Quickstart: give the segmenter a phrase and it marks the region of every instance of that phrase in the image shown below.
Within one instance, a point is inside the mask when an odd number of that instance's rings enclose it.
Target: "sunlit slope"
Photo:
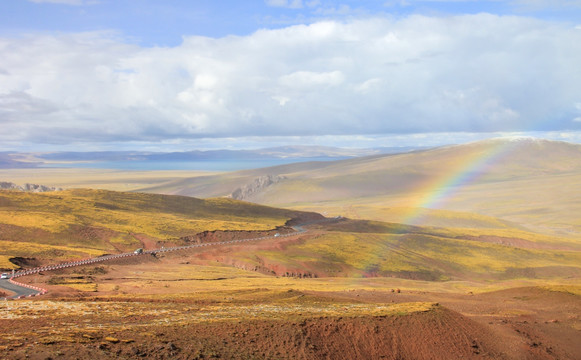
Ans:
[[[425,208],[474,213],[473,217],[488,216],[489,220],[501,226],[506,223],[556,235],[575,235],[581,233],[581,221],[578,215],[581,211],[581,145],[534,139],[497,139],[402,154],[369,157],[332,162],[296,164],[221,175],[179,180],[166,186],[147,189],[154,192],[167,192],[204,197],[231,194],[236,188],[252,182],[257,177],[267,175],[283,176],[283,180],[252,194],[245,200],[274,206],[313,210],[356,217],[359,212],[363,218],[435,225],[467,227],[463,219],[457,225],[448,214],[428,210],[429,216],[420,217],[407,209]],[[481,226],[490,227],[479,220]]]
[[[581,172],[581,146],[557,142],[534,140],[522,140],[518,141],[499,140],[480,142],[398,155],[359,159],[337,162],[320,169],[305,171],[286,175],[289,179],[273,186],[249,199],[264,203],[292,204],[304,202],[344,200],[405,195],[405,199],[398,201],[402,206],[445,206],[447,201],[453,200],[455,195],[470,186],[480,185],[483,191],[482,198],[488,197],[483,193],[489,189],[495,190],[495,184],[504,184],[515,181],[520,181],[519,185],[534,188],[537,179],[543,179],[544,191],[553,179],[555,187],[566,186],[578,179]],[[439,193],[444,193],[441,204],[430,199]]]
[[[142,246],[142,240],[159,241],[175,241],[180,237],[194,234],[207,230],[266,230],[282,225],[289,219],[299,214],[295,211],[277,209],[228,199],[200,199],[177,196],[78,189],[66,191],[45,193],[28,193],[13,191],[0,191],[0,268],[12,267],[7,258],[19,256],[28,258],[56,259],[99,255],[106,252],[128,251]]]
[[[562,242],[558,239],[523,232],[515,233],[505,231],[461,229],[451,230],[423,227],[413,227],[387,223],[346,220],[325,232],[313,233],[300,240],[270,246],[232,249],[216,256],[224,262],[248,268],[255,268],[285,276],[314,277],[332,276],[347,277],[392,277],[435,281],[450,280],[485,280],[575,278],[581,277],[581,246],[573,242]]]

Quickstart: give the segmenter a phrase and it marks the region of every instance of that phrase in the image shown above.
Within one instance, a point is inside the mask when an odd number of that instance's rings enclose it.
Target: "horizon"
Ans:
[[[291,142],[282,144],[278,144],[274,142],[261,146],[257,143],[253,143],[244,147],[211,147],[172,149],[168,150],[160,149],[121,148],[113,149],[75,150],[74,148],[68,149],[34,150],[30,151],[24,150],[0,150],[0,153],[11,154],[30,154],[85,153],[113,153],[117,152],[122,153],[150,154],[200,152],[200,153],[211,152],[261,151],[288,148],[320,149],[339,150],[367,151],[386,149],[394,150],[401,149],[429,149],[448,146],[463,145],[492,140],[541,140],[559,142],[563,142],[571,144],[581,144],[581,139],[559,134],[520,134],[488,135],[476,135],[467,136],[466,140],[462,141],[456,138],[454,142],[441,142],[445,137],[438,139],[427,144],[423,143],[419,144],[413,141],[400,137],[397,142],[393,142],[390,146],[385,146],[380,140],[373,142],[374,146],[367,140],[369,146],[362,146],[360,141],[356,143],[360,146],[344,146],[340,143],[320,144],[315,144],[307,142]]]
[[[448,144],[433,146],[413,146],[357,148],[335,147],[316,145],[295,145],[248,149],[222,149],[175,151],[164,152],[132,150],[110,151],[66,151],[44,152],[0,152],[0,155],[4,154],[4,159],[0,156],[0,169],[20,169],[24,168],[45,169],[102,169],[136,171],[180,170],[190,170],[226,172],[273,167],[308,162],[331,162],[352,159],[364,159],[370,157],[400,155],[418,152],[481,144],[487,146],[493,144],[492,149],[501,149],[512,146],[511,144],[517,142],[529,144],[540,142],[546,142],[579,145],[575,143],[528,136],[503,136],[456,144]],[[479,158],[473,158],[471,163],[468,158],[467,166],[478,168]]]
[[[537,1],[508,0],[488,1],[453,0],[381,1],[270,0],[247,2],[176,1],[170,5],[152,0],[142,2],[97,0],[13,0],[0,5],[0,79],[0,151],[35,152],[76,151],[137,151],[176,152],[192,150],[255,149],[278,146],[315,145],[348,148],[439,146],[507,136],[527,136],[581,143],[581,21],[581,0]]]
[[[540,140],[558,142],[562,142],[572,144],[581,144],[581,139],[574,139],[565,136],[552,134],[533,135],[520,133],[518,134],[506,134],[499,136],[484,135],[463,141],[457,139],[453,142],[432,142],[431,145],[417,144],[405,141],[391,146],[385,146],[381,143],[374,142],[375,146],[342,146],[341,144],[329,145],[306,143],[291,143],[279,144],[273,143],[269,146],[250,145],[247,147],[234,148],[230,147],[212,147],[171,150],[148,150],[136,148],[135,149],[91,150],[76,150],[72,149],[66,150],[13,151],[9,150],[0,151],[1,153],[12,154],[30,154],[85,153],[113,153],[117,152],[122,153],[150,154],[200,152],[200,153],[213,152],[234,152],[275,150],[288,148],[299,149],[316,149],[366,151],[386,149],[394,150],[401,149],[429,149],[448,146],[463,145],[487,141],[505,140],[509,141],[520,140]]]

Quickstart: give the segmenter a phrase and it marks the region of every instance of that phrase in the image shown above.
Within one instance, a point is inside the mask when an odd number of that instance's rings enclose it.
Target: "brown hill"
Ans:
[[[224,196],[230,194],[240,187],[251,183],[253,179],[263,176],[288,175],[288,182],[293,182],[310,180],[321,187],[345,191],[356,194],[371,194],[383,190],[394,192],[412,188],[415,182],[453,171],[468,171],[470,166],[480,166],[479,182],[496,181],[530,176],[564,174],[581,171],[581,145],[537,139],[522,138],[517,139],[495,139],[408,153],[389,155],[381,155],[329,162],[309,162],[236,172],[205,177],[185,179],[146,190],[157,191],[166,191],[182,195],[199,196]],[[339,198],[345,194],[337,193],[334,197]],[[301,194],[298,188],[294,193]],[[370,189],[364,185],[373,185]]]
[[[492,222],[513,226],[522,225],[530,229],[556,235],[574,236],[581,231],[581,224],[575,214],[581,213],[581,192],[576,190],[581,182],[581,145],[537,139],[517,138],[513,139],[495,139],[402,154],[374,156],[333,162],[310,162],[216,175],[182,179],[159,186],[143,189],[144,191],[202,197],[242,195],[245,200],[274,206],[313,210],[333,214],[400,222],[407,222],[411,216],[403,215],[407,208],[415,209],[419,207],[464,212],[492,217],[477,221],[465,220],[455,222],[448,213],[426,212],[422,224],[467,227],[487,227]],[[258,181],[266,178],[278,181]],[[249,188],[253,191],[242,191]]]

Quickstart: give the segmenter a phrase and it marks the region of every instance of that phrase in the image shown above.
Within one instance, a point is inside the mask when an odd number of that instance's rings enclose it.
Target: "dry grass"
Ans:
[[[159,241],[175,240],[181,236],[192,235],[203,231],[222,230],[267,230],[282,225],[297,212],[277,209],[225,199],[199,199],[175,196],[76,189],[67,191],[43,193],[27,193],[12,191],[0,191],[0,226],[8,226],[0,235],[0,241],[4,241],[0,251],[0,256],[45,257],[53,260],[100,255],[104,252],[118,252],[120,247],[126,251],[141,245],[131,234],[142,234]],[[11,267],[2,260],[6,268]]]
[[[184,178],[189,178],[195,176],[208,176],[216,173],[196,171],[134,171],[101,169],[53,168],[41,168],[39,169],[0,169],[0,179],[21,185],[25,183],[33,183],[64,188],[66,189],[75,188],[87,188],[120,191],[135,191],[147,186],[158,185]]]
[[[390,304],[314,303],[310,304],[268,304],[234,305],[179,306],[169,303],[153,303],[101,302],[74,302],[42,301],[32,302],[15,302],[8,304],[4,303],[0,304],[0,311],[5,319],[36,319],[42,317],[47,318],[62,319],[68,317],[75,317],[77,322],[81,323],[83,318],[99,313],[104,320],[111,319],[138,317],[142,319],[141,326],[156,324],[171,324],[177,326],[184,324],[225,321],[264,320],[286,320],[296,318],[309,318],[315,316],[341,316],[345,317],[370,316],[404,315],[413,313],[430,311],[435,307],[435,303],[421,302]],[[63,323],[63,330],[74,330],[80,329],[72,324]],[[126,327],[121,321],[116,324],[110,324],[109,329]],[[88,330],[92,329],[91,325],[83,325],[83,329]]]
[[[532,277],[549,278],[570,275],[581,272],[581,251],[572,251],[529,248],[462,239],[463,237],[476,235],[473,231],[463,232],[457,229],[453,231],[442,229],[416,228],[404,233],[393,232],[387,223],[383,232],[378,224],[372,223],[371,228],[378,232],[361,231],[326,232],[308,237],[305,241],[286,244],[283,248],[278,247],[254,248],[250,249],[240,248],[232,249],[228,254],[229,258],[252,266],[281,267],[292,273],[313,273],[322,276],[344,276],[348,277],[391,276],[429,280],[469,279],[473,278],[493,280],[504,278]],[[483,229],[481,234],[488,234]]]
[[[228,266],[181,264],[168,260],[156,265],[145,264],[126,266],[110,266],[106,275],[96,276],[94,281],[98,284],[98,297],[128,299],[136,298],[177,301],[187,300],[206,301],[230,304],[237,303],[308,302],[314,301],[307,297],[301,295],[305,292],[326,292],[339,294],[353,291],[386,292],[399,288],[404,292],[465,293],[478,293],[518,287],[537,286],[547,286],[557,289],[568,289],[575,292],[581,284],[579,278],[565,279],[528,279],[524,278],[492,281],[460,280],[442,281],[438,282],[385,277],[362,278],[346,277],[318,278],[300,278],[278,277],[239,269]]]
[[[228,223],[233,223],[235,228],[247,227],[254,228],[253,219],[262,227],[266,225],[259,220],[264,220],[273,224],[280,224],[283,216],[269,215],[269,208],[222,199],[203,200],[144,194],[118,193],[87,190],[68,191],[37,194],[14,192],[1,192],[1,196],[10,204],[4,207],[2,214],[2,223],[39,228],[57,232],[72,223],[84,221],[96,225],[106,224],[123,232],[133,228],[145,228],[147,233],[162,234],[173,227],[179,228],[183,224],[192,223],[194,228],[196,222],[209,223],[214,222],[216,226],[224,229]]]
[[[59,245],[43,244],[40,241],[31,246],[29,242],[8,241],[0,240],[0,268],[9,269],[17,269],[18,267],[8,260],[13,257],[35,258],[43,258],[63,261],[84,258],[89,258],[103,255],[104,251],[99,249],[95,249],[87,246],[78,246],[80,247]]]
[[[578,238],[581,233],[581,223],[577,215],[581,210],[581,194],[576,190],[581,180],[581,175],[576,173],[564,175],[541,175],[529,178],[506,179],[502,181],[466,184],[453,191],[434,209],[421,209],[416,207],[431,198],[433,193],[402,189],[395,191],[379,190],[373,195],[359,195],[346,191],[326,192],[326,196],[311,200],[300,193],[288,193],[288,202],[270,193],[261,198],[261,202],[275,206],[318,212],[354,218],[406,223],[410,221],[417,225],[431,226],[490,229],[526,230],[555,237]],[[287,192],[281,188],[276,191]]]
[[[547,285],[542,288],[552,291],[562,292],[572,294],[579,296],[581,296],[581,285]]]
[[[8,260],[13,257],[12,255],[0,255],[0,268],[5,269],[16,269],[19,267]]]

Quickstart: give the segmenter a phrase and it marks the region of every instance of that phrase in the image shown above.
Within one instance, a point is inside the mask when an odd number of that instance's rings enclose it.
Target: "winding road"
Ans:
[[[296,235],[308,231],[302,227],[304,226],[320,222],[335,221],[342,218],[334,218],[316,221],[293,226],[294,233],[282,234],[277,233],[273,235],[247,239],[242,239],[208,243],[196,244],[184,246],[163,248],[144,251],[139,253],[135,252],[107,255],[93,258],[47,266],[17,271],[12,275],[10,279],[0,279],[0,289],[15,294],[1,299],[3,300],[12,299],[20,299],[26,297],[36,296],[45,294],[48,290],[17,282],[13,279],[23,276],[73,267],[92,264],[122,258],[140,256],[148,254],[153,255],[160,253],[170,252],[194,248],[212,246],[234,244],[262,240],[272,238],[282,238]]]
[[[14,284],[9,281],[9,279],[0,279],[0,288],[16,294],[7,298],[19,298],[33,296],[41,292],[40,291],[33,289]]]

